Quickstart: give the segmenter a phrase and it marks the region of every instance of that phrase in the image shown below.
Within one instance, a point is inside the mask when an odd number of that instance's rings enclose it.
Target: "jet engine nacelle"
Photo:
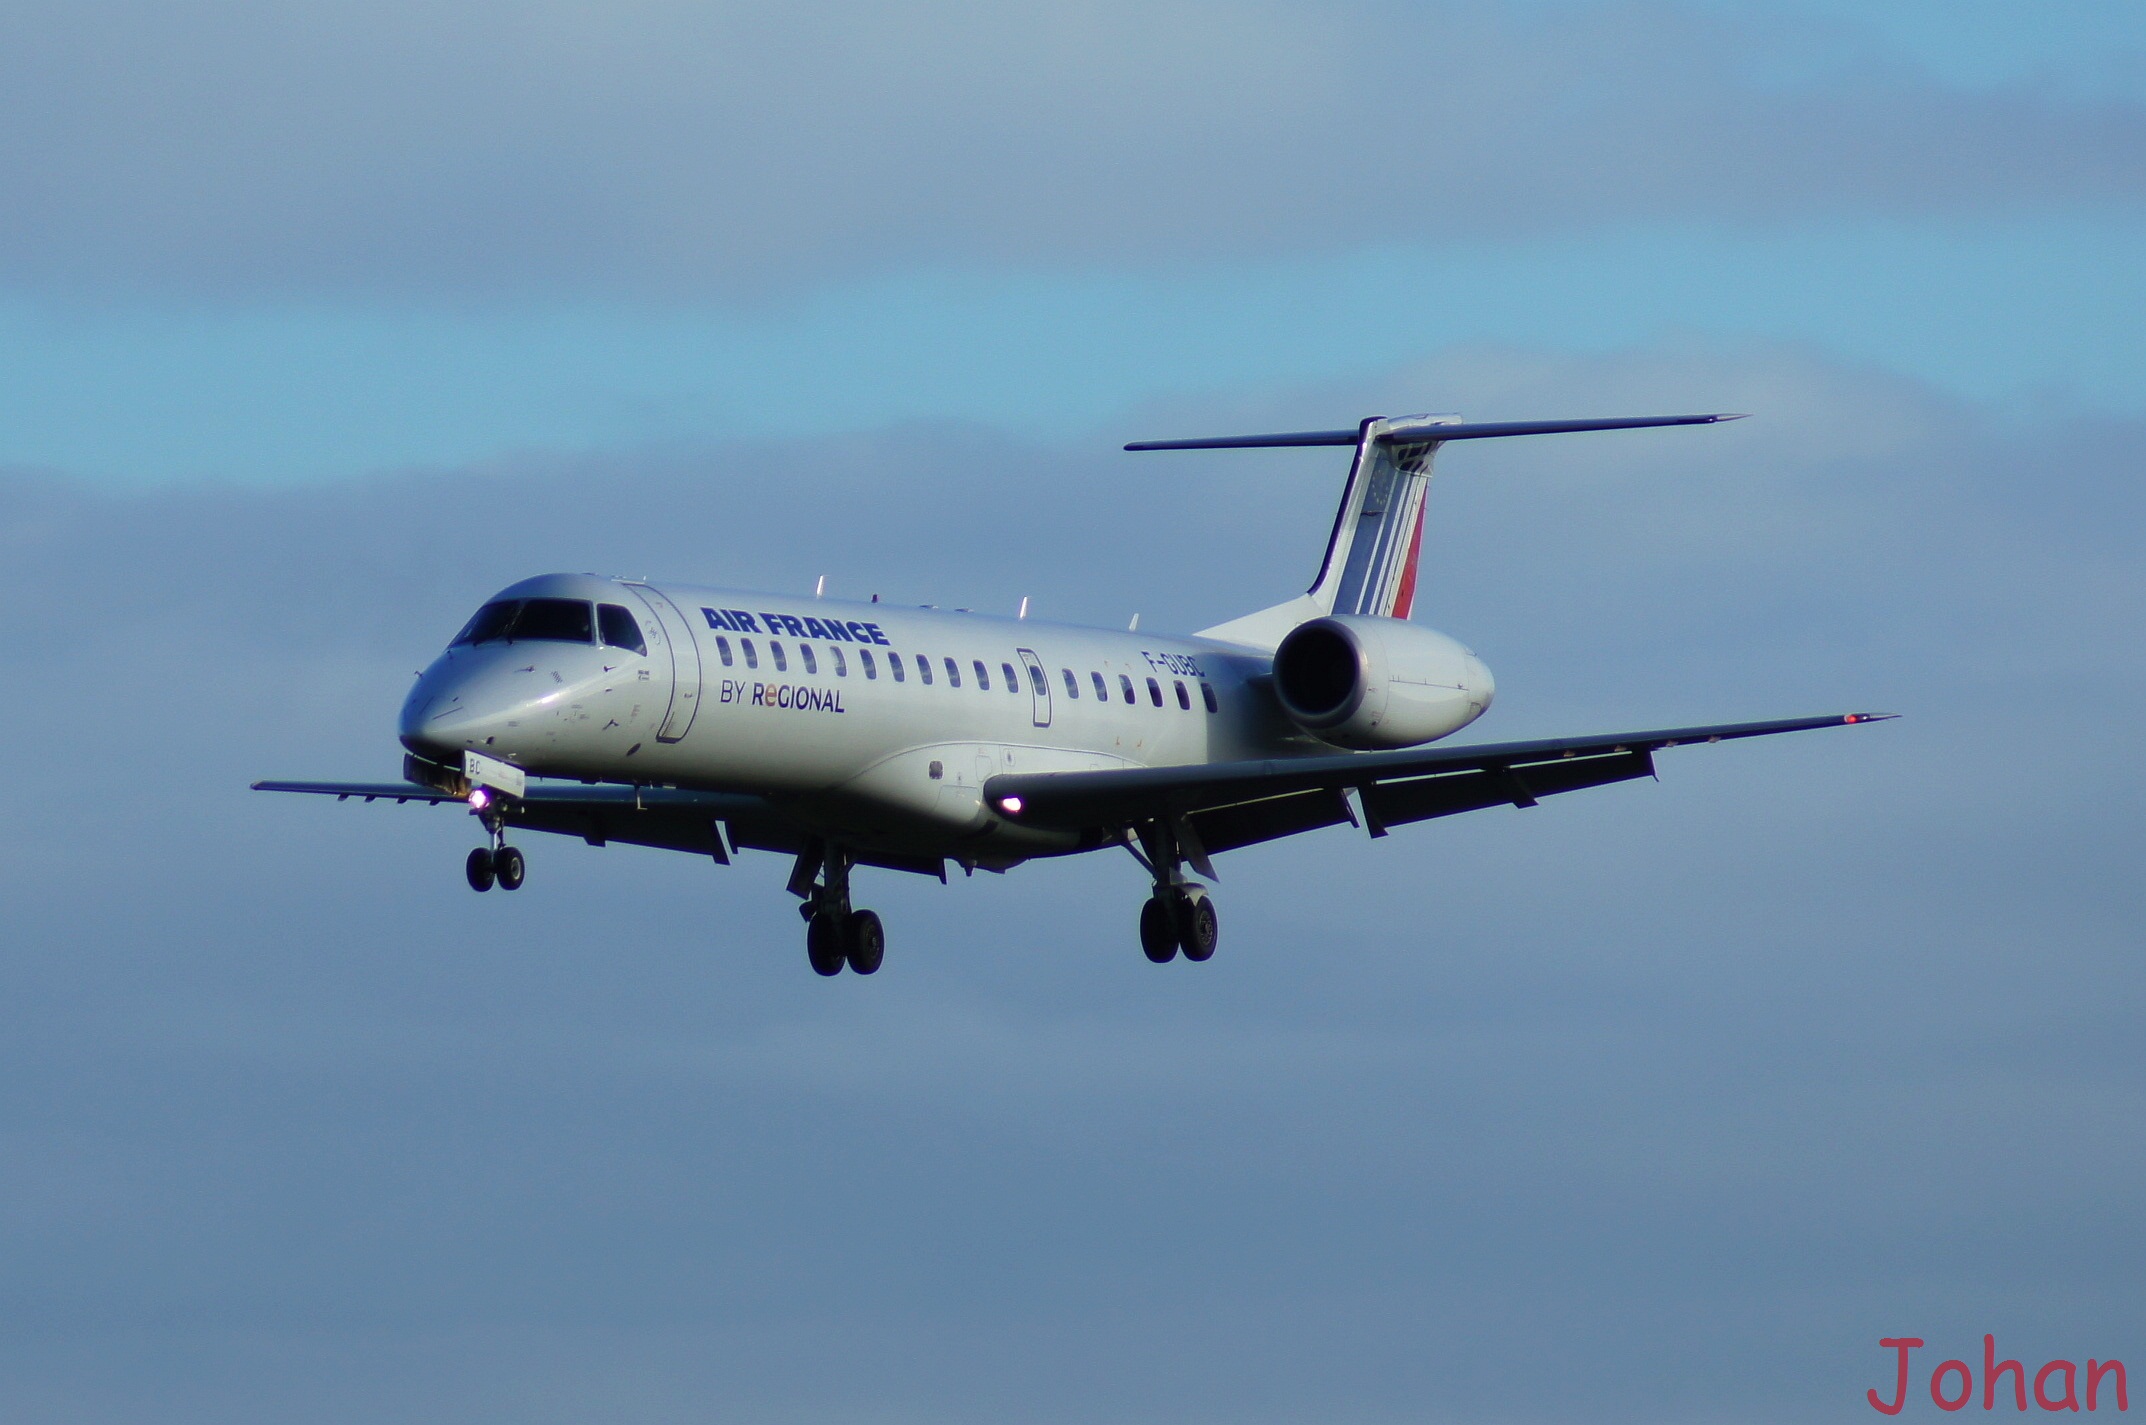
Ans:
[[[1285,636],[1274,657],[1274,689],[1285,713],[1300,727],[1329,744],[1362,750],[1402,748],[1432,741],[1468,725],[1491,703],[1495,685],[1487,669],[1471,651],[1446,635],[1398,619],[1365,616],[1331,616],[1304,623]]]

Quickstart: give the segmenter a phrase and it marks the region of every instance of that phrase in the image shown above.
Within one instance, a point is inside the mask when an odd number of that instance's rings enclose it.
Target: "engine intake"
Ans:
[[[1363,701],[1367,679],[1361,644],[1334,620],[1322,620],[1300,626],[1287,637],[1275,655],[1276,687],[1293,719],[1307,728],[1332,726],[1347,719]]]
[[[1335,616],[1313,620],[1294,629],[1279,645],[1273,662],[1275,693],[1286,715],[1302,729],[1336,746],[1367,750],[1413,746],[1451,734],[1477,718],[1494,697],[1494,683],[1486,667],[1468,649],[1443,634],[1397,619],[1357,616]]]

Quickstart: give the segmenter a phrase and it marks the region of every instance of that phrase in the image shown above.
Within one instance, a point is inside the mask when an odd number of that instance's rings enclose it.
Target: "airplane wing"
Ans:
[[[704,854],[727,864],[729,856],[717,824],[729,825],[733,844],[769,849],[794,850],[799,838],[760,797],[662,788],[577,784],[569,786],[530,786],[524,796],[501,805],[510,826],[580,836],[593,845],[617,842]],[[254,790],[316,794],[375,801],[464,804],[459,795],[413,783],[354,783],[267,781],[252,783]]]
[[[1882,720],[1891,714],[1853,714],[1719,725],[1581,738],[1086,772],[1005,774],[987,780],[983,794],[1000,813],[1021,824],[1072,830],[1120,827],[1161,818],[1194,835],[1200,848],[1210,854],[1356,819],[1345,793],[1355,790],[1371,836],[1383,836],[1393,826],[1501,804],[1532,806],[1543,796],[1654,774],[1653,753],[1666,748]]]

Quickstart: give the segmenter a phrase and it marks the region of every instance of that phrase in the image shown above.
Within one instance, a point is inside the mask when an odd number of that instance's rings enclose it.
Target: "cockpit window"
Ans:
[[[533,598],[526,601],[508,636],[514,640],[531,640],[593,643],[592,604],[583,601],[552,598]]]
[[[598,608],[598,623],[603,645],[627,649],[645,656],[648,649],[632,612],[623,606],[614,604],[600,604]]]
[[[478,644],[502,640],[531,640],[594,643],[592,604],[583,601],[553,598],[536,598],[525,600],[504,600],[485,605],[456,638],[454,644]]]
[[[477,612],[452,641],[452,645],[474,644],[504,638],[520,608],[521,600],[507,600],[486,604]]]

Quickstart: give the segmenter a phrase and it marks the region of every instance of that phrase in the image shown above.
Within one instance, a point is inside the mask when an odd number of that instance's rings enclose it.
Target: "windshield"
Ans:
[[[590,602],[553,598],[535,598],[524,600],[504,600],[484,605],[452,642],[455,646],[505,640],[560,641],[587,644],[594,642],[594,619]]]
[[[628,649],[638,654],[646,655],[647,648],[639,627],[631,612],[623,606],[614,604],[601,604],[598,609],[600,631],[604,645]],[[724,647],[726,662],[728,655],[727,643]]]

